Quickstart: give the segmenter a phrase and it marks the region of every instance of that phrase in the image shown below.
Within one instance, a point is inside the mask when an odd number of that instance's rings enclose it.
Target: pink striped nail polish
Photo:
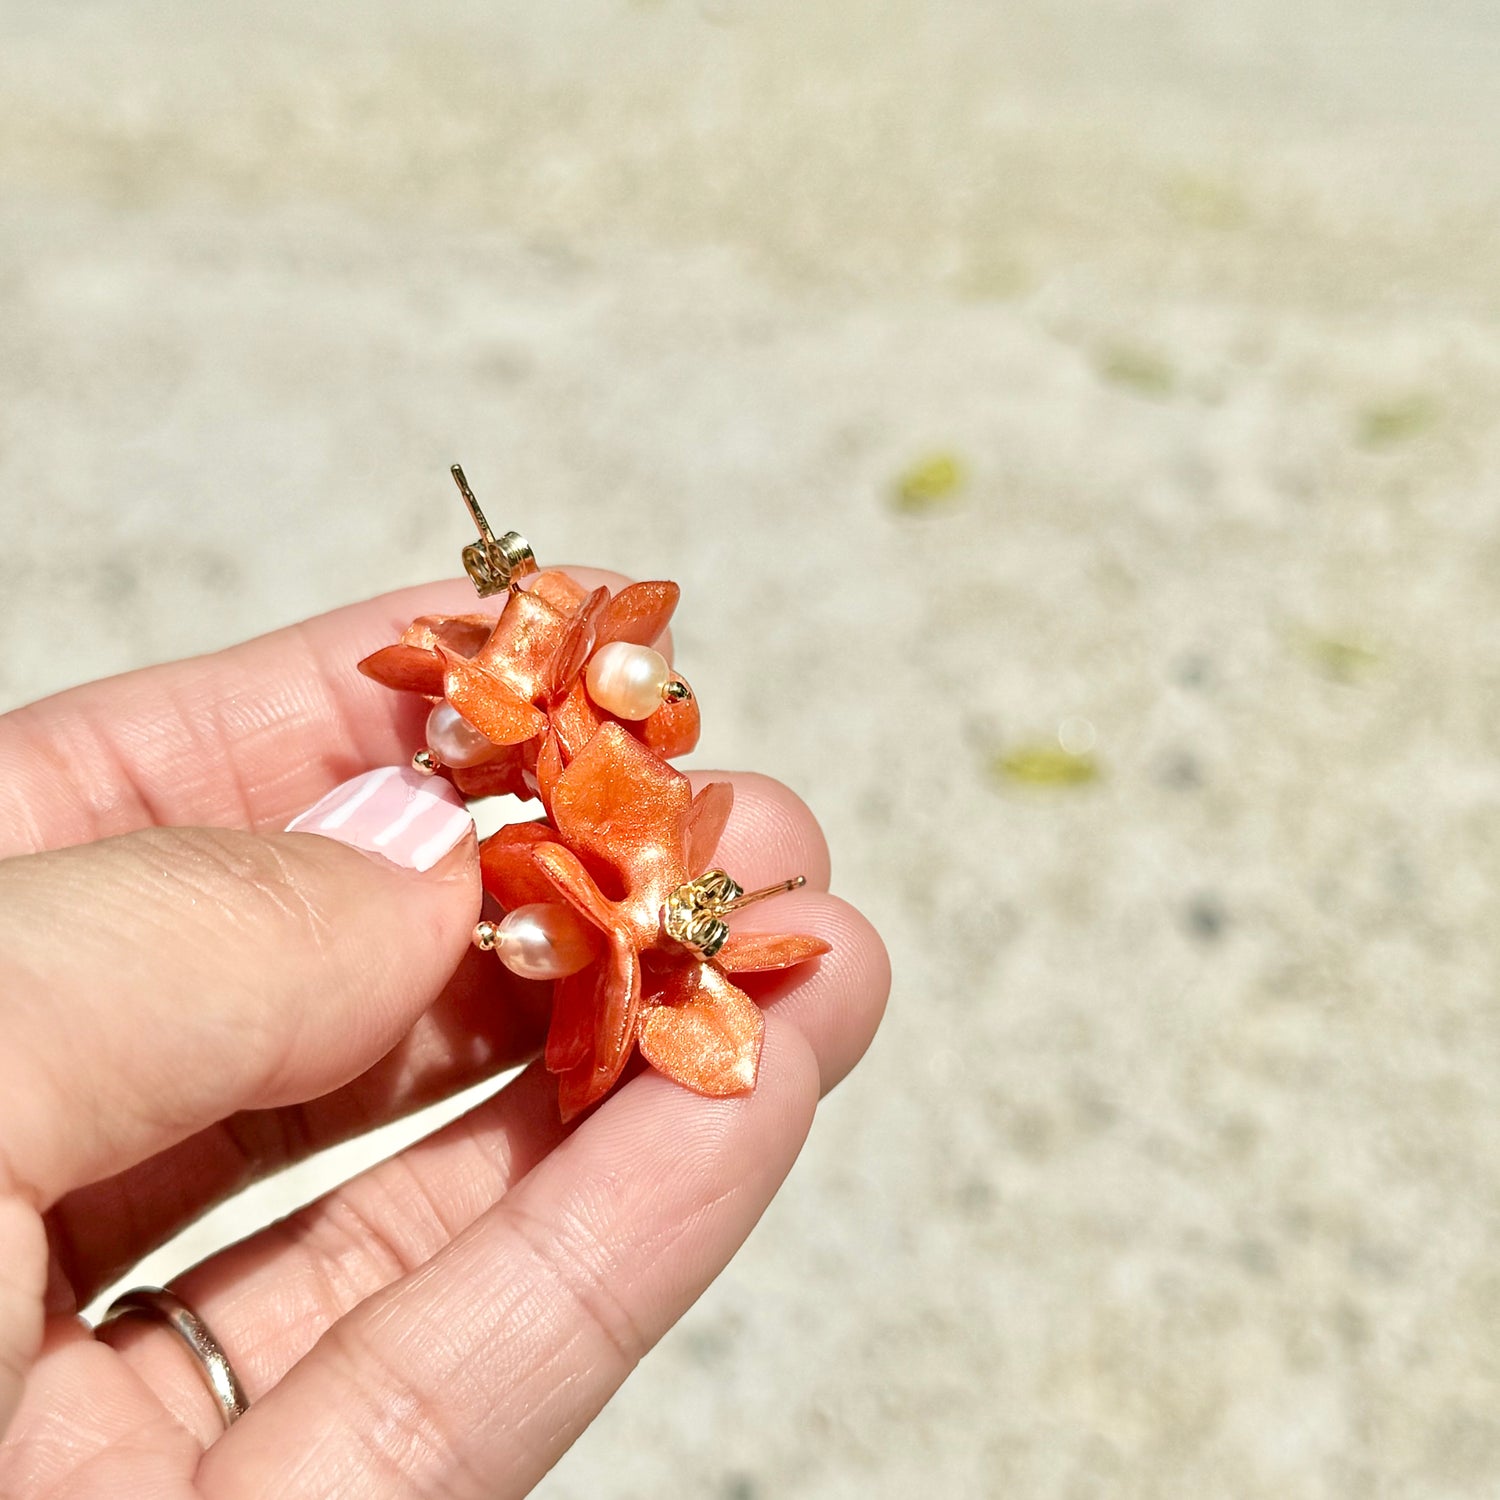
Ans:
[[[441,777],[426,777],[407,767],[389,766],[367,772],[340,785],[289,824],[286,831],[318,834],[383,857],[400,866],[419,871],[429,870],[457,845],[475,825],[462,800],[449,781]]]

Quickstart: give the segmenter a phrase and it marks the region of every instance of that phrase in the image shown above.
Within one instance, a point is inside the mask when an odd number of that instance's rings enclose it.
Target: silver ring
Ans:
[[[100,1323],[100,1327],[128,1315],[139,1315],[164,1323],[175,1333],[191,1353],[220,1409],[227,1430],[248,1408],[248,1400],[221,1346],[199,1316],[179,1298],[169,1291],[153,1287],[139,1287],[126,1291],[111,1304]]]

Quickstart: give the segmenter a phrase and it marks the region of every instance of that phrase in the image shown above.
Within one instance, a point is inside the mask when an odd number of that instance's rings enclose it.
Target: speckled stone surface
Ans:
[[[829,1103],[802,1164],[746,1250],[539,1491],[550,1498],[1441,1499],[1500,1495],[1500,246],[1499,27],[1489,0],[1094,0],[472,4],[228,7],[6,0],[0,32],[0,705],[95,675],[212,647],[375,591],[452,571],[463,528],[444,470],[458,456],[492,507],[548,554],[682,580],[679,654],[706,707],[701,765],[758,766],[789,780],[827,819],[839,890],[867,907],[891,940],[898,982],[886,1027],[863,1069]],[[198,1226],[168,1259],[195,1255],[360,1159],[347,1151]],[[934,457],[956,462],[958,485],[899,504],[900,476]]]

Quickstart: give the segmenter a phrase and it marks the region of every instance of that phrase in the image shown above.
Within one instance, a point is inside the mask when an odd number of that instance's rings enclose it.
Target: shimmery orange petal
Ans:
[[[586,1060],[562,1075],[559,1080],[559,1112],[563,1123],[569,1123],[586,1109],[599,1096],[590,1093],[593,1080],[592,1060]]]
[[[575,611],[558,607],[534,592],[525,591],[510,595],[493,632],[474,658],[475,663],[499,678],[521,698],[530,703],[544,698],[552,689],[554,665],[558,651],[575,619]]]
[[[562,701],[552,708],[550,715],[551,725],[559,740],[559,749],[565,762],[580,752],[602,725],[603,720],[589,698],[583,683],[579,681]]]
[[[545,1049],[544,1062],[548,1072],[567,1073],[590,1060],[595,1036],[599,986],[608,964],[601,961],[558,981],[555,987],[552,1013]]]
[[[542,733],[547,724],[545,715],[490,672],[472,660],[444,653],[443,692],[448,701],[464,718],[498,747],[522,743]]]
[[[400,643],[428,650],[444,647],[461,656],[473,656],[491,635],[497,623],[497,615],[467,614],[453,616],[431,615],[416,617],[402,634]]]
[[[574,757],[553,792],[553,818],[564,843],[586,855],[596,856],[618,870],[632,888],[654,881],[681,885],[686,879],[686,823],[693,799],[689,782],[616,723],[608,721]]]
[[[534,796],[534,791],[526,782],[525,745],[516,745],[501,749],[495,758],[472,767],[454,768],[449,773],[454,786],[466,797],[475,798],[499,795],[512,795],[525,800]]]
[[[562,570],[550,569],[542,572],[528,582],[525,591],[544,599],[564,613],[573,613],[590,595],[590,590]]]
[[[679,702],[669,700],[640,725],[645,744],[656,754],[664,759],[671,759],[690,753],[698,745],[701,729],[700,713],[696,696]]]
[[[556,731],[549,730],[543,741],[538,754],[536,773],[538,794],[550,818],[553,790],[564,769],[561,746]]]
[[[641,971],[637,954],[626,938],[617,933],[611,933],[607,965],[608,977],[600,987],[595,1039],[595,1097],[602,1096],[617,1080],[635,1044],[641,996]]]
[[[570,850],[554,842],[544,842],[537,845],[533,858],[537,867],[551,884],[555,893],[560,895],[584,917],[605,932],[611,933],[621,925],[614,904],[603,895],[578,857]]]
[[[609,597],[607,588],[601,587],[588,599],[560,637],[558,647],[549,669],[546,691],[549,697],[570,692],[574,688],[586,662],[596,646],[596,633],[591,619],[606,606]]]
[[[598,644],[622,642],[652,647],[665,630],[676,608],[680,595],[679,585],[668,581],[647,581],[628,586],[610,600],[597,623]]]
[[[484,889],[509,911],[529,904],[554,902],[557,898],[553,885],[534,858],[537,848],[556,836],[546,824],[534,822],[508,825],[484,841],[480,848],[481,878]]]
[[[627,943],[612,940],[610,954],[603,967],[607,971],[599,989],[593,1057],[562,1075],[558,1102],[565,1122],[606,1095],[618,1080],[633,1049],[640,1002],[641,976],[635,953]]]
[[[679,972],[659,998],[663,1001],[643,1010],[637,1031],[640,1051],[656,1070],[700,1094],[719,1097],[746,1093],[755,1087],[765,1019],[753,1002],[710,965],[698,964]]]
[[[358,671],[392,689],[415,692],[431,697],[441,697],[443,692],[443,661],[436,651],[403,644],[396,644],[382,648],[359,662]]]
[[[689,876],[695,878],[709,868],[732,811],[735,792],[731,783],[710,783],[702,788],[693,799],[687,827],[687,868]]]
[[[720,969],[730,973],[777,970],[792,967],[828,953],[832,945],[822,939],[800,935],[774,935],[750,933],[736,934],[730,936],[713,960]]]

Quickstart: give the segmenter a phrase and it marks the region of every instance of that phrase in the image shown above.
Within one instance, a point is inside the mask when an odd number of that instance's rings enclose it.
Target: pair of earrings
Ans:
[[[754,1088],[764,1027],[760,1010],[730,976],[792,967],[829,951],[817,938],[734,933],[729,919],[750,904],[802,886],[802,876],[749,893],[712,860],[734,804],[732,786],[714,782],[694,794],[687,778],[668,763],[696,747],[700,722],[696,695],[655,648],[676,609],[680,590],[665,580],[589,590],[563,572],[540,569],[530,545],[516,532],[494,535],[459,466],[451,470],[480,536],[463,549],[463,564],[481,599],[503,596],[499,613],[418,617],[396,642],[360,662],[360,671],[391,688],[422,694],[432,705],[413,765],[426,774],[447,774],[466,797],[505,793],[541,801],[544,819],[503,828],[481,845],[482,882],[504,913],[477,926],[473,940],[517,974],[555,987],[544,1062],[559,1078],[559,1104],[565,1120],[588,1108],[615,1085],[635,1049],[660,1071],[698,1093],[724,1097]]]

